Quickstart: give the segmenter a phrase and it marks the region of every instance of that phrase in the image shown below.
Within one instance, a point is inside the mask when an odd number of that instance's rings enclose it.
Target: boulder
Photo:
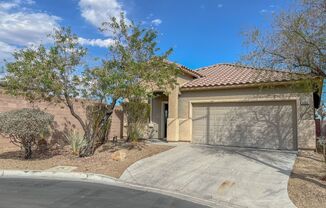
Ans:
[[[126,159],[127,154],[127,150],[122,149],[124,150],[119,150],[114,152],[111,156],[112,159],[116,161],[122,161]]]

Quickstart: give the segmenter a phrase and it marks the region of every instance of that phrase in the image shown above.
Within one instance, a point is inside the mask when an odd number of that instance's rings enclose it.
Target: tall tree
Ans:
[[[326,66],[326,4],[325,0],[300,0],[295,8],[291,10],[282,12],[275,16],[270,30],[264,31],[257,29],[245,33],[246,39],[245,43],[251,51],[243,57],[244,62],[256,66],[283,69],[285,68],[292,71],[299,72],[304,72],[311,73],[316,75],[325,76]]]
[[[103,61],[103,66],[97,69],[87,70],[85,74],[89,81],[92,85],[88,86],[86,92],[91,93],[91,96],[99,97],[102,100],[110,100],[113,104],[123,100],[129,102],[137,103],[146,101],[154,95],[154,90],[159,89],[165,92],[173,88],[176,83],[176,76],[178,72],[176,64],[166,61],[172,52],[172,48],[159,54],[160,50],[157,46],[157,32],[153,29],[142,28],[132,22],[127,22],[122,12],[119,18],[113,18],[108,22],[103,22],[101,30],[112,34],[113,43],[109,48],[109,54],[107,59]],[[128,115],[134,115],[131,112],[127,112]]]
[[[22,95],[32,101],[42,100],[60,102],[66,104],[72,114],[78,121],[82,127],[86,144],[80,151],[80,156],[88,156],[94,154],[96,148],[102,144],[106,139],[99,136],[111,117],[114,107],[123,100],[134,99],[140,100],[145,99],[153,95],[153,90],[158,87],[164,90],[172,87],[176,82],[175,76],[177,71],[175,65],[165,61],[172,52],[172,49],[158,55],[160,51],[156,43],[157,32],[152,29],[141,28],[133,23],[127,23],[122,13],[118,21],[116,17],[103,24],[102,30],[110,30],[112,35],[113,43],[109,48],[109,54],[106,60],[102,60],[102,67],[87,69],[82,73],[77,72],[83,68],[83,58],[87,55],[86,50],[78,42],[78,37],[68,29],[63,28],[55,31],[52,37],[54,41],[52,45],[48,47],[41,45],[35,48],[27,48],[14,53],[14,61],[6,64],[6,88],[8,93],[15,95]],[[80,97],[91,99],[97,102],[88,102],[88,112],[85,120],[75,110],[73,99]]]
[[[6,64],[6,68],[7,74],[5,78],[7,83],[5,85],[7,92],[13,95],[21,95],[32,101],[53,101],[65,103],[68,107],[71,113],[79,122],[85,132],[87,131],[85,122],[83,120],[75,111],[72,99],[80,95],[79,88],[81,81],[76,72],[78,67],[82,66],[82,59],[86,54],[86,49],[78,44],[78,37],[70,32],[72,31],[67,28],[56,29],[52,37],[54,41],[53,45],[47,48],[43,45],[37,47],[22,49],[13,53],[14,61]]]
[[[157,31],[151,28],[143,28],[132,22],[127,22],[122,12],[119,18],[112,17],[109,22],[103,22],[101,30],[112,34],[113,43],[109,48],[109,54],[107,59],[103,60],[103,66],[96,69],[86,71],[86,76],[91,79],[89,83],[93,83],[91,93],[96,96],[102,99],[113,98],[117,99],[121,97],[128,99],[146,99],[153,95],[153,90],[158,88],[164,91],[172,88],[176,83],[176,75],[178,71],[176,65],[167,61],[168,57],[172,53],[172,49],[162,52],[157,46]]]

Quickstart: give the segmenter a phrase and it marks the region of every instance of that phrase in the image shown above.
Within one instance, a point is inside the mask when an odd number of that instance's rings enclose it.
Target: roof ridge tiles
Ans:
[[[286,71],[282,71],[271,69],[261,68],[257,68],[249,66],[239,64],[225,63],[216,64],[198,69],[193,71],[196,71],[203,75],[203,77],[187,82],[182,86],[183,88],[202,87],[214,86],[229,85],[239,85],[248,83],[261,83],[299,80],[306,77],[314,78],[311,75],[303,73],[297,73]]]

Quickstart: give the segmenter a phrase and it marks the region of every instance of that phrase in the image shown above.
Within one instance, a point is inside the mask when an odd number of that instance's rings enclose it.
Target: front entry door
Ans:
[[[167,138],[167,127],[168,111],[168,103],[163,103],[163,138]]]

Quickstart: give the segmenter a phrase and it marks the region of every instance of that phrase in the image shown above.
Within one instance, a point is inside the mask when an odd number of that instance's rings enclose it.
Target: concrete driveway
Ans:
[[[180,145],[170,150],[137,162],[128,168],[123,174],[120,179],[128,182],[181,193],[208,200],[213,201],[220,205],[224,203],[230,207],[295,207],[288,196],[287,189],[288,179],[292,169],[296,156],[296,152],[273,151],[242,148],[233,148],[193,145],[188,144]]]

